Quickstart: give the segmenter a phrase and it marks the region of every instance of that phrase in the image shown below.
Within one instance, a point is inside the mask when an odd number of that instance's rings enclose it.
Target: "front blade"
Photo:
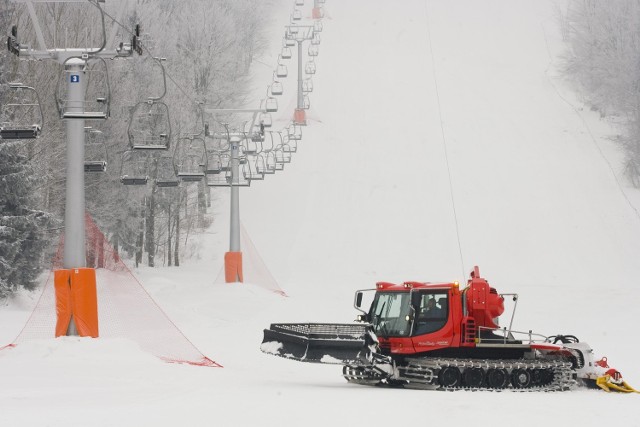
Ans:
[[[371,327],[367,324],[325,324],[308,323],[304,324],[272,324],[270,329],[264,329],[264,338],[260,349],[266,353],[305,362],[316,363],[362,365],[369,363],[371,352],[369,345],[372,341],[369,332]]]

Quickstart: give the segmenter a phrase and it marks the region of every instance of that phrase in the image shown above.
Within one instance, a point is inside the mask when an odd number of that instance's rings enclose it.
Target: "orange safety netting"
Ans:
[[[242,270],[242,281],[248,283],[254,284],[267,289],[273,292],[286,297],[287,295],[283,289],[279,285],[271,273],[262,259],[243,225],[241,223],[241,235],[240,233],[242,252],[241,250],[240,267]],[[214,282],[215,283],[225,283],[226,279],[224,265]]]
[[[100,328],[100,338],[126,338],[135,342],[144,350],[168,362],[184,363],[202,366],[220,367],[220,365],[202,354],[183,334],[151,297],[116,253],[90,216],[86,214],[85,219],[86,228],[87,266],[96,268],[96,275],[98,302],[98,316]],[[40,298],[25,326],[18,336],[10,346],[29,340],[50,338],[54,337],[56,326],[56,301],[54,291],[54,275],[52,271],[49,275]],[[63,242],[61,242],[54,260],[54,269],[62,269]]]

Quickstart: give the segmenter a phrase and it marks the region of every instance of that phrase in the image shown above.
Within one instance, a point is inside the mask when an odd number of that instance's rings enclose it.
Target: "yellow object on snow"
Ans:
[[[595,384],[607,392],[609,392],[613,390],[628,393],[640,393],[624,381],[620,381],[619,383],[614,382],[610,375],[605,374],[605,375],[598,377]]]

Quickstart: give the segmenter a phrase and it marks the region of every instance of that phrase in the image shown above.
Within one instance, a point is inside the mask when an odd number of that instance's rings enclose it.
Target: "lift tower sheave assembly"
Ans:
[[[30,16],[37,40],[38,50],[20,42],[15,31],[8,43],[9,51],[23,60],[52,60],[62,65],[66,89],[66,100],[57,99],[60,116],[66,123],[66,184],[63,268],[54,272],[57,318],[55,336],[74,335],[98,337],[96,280],[95,269],[86,267],[85,230],[85,190],[84,181],[85,149],[85,120],[108,119],[110,94],[90,100],[86,99],[88,75],[94,62],[132,56],[134,52],[142,53],[135,34],[130,43],[121,43],[117,49],[106,49],[107,41],[113,42],[121,16],[114,23],[109,37],[107,37],[103,11],[99,3],[105,1],[69,0],[11,0],[25,5]],[[100,12],[103,40],[101,47],[48,48],[33,4],[52,3],[84,3],[96,8]],[[102,106],[102,111],[87,111],[87,106]],[[126,8],[120,7],[121,15]],[[105,86],[108,92],[108,79]]]

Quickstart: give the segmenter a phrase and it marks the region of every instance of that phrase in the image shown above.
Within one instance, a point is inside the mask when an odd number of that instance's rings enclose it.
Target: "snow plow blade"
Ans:
[[[370,364],[371,354],[369,344],[373,343],[373,339],[369,333],[371,326],[367,324],[326,324],[307,323],[303,324],[272,324],[270,329],[264,329],[264,337],[261,347],[262,352],[304,362],[317,363],[363,365]]]

